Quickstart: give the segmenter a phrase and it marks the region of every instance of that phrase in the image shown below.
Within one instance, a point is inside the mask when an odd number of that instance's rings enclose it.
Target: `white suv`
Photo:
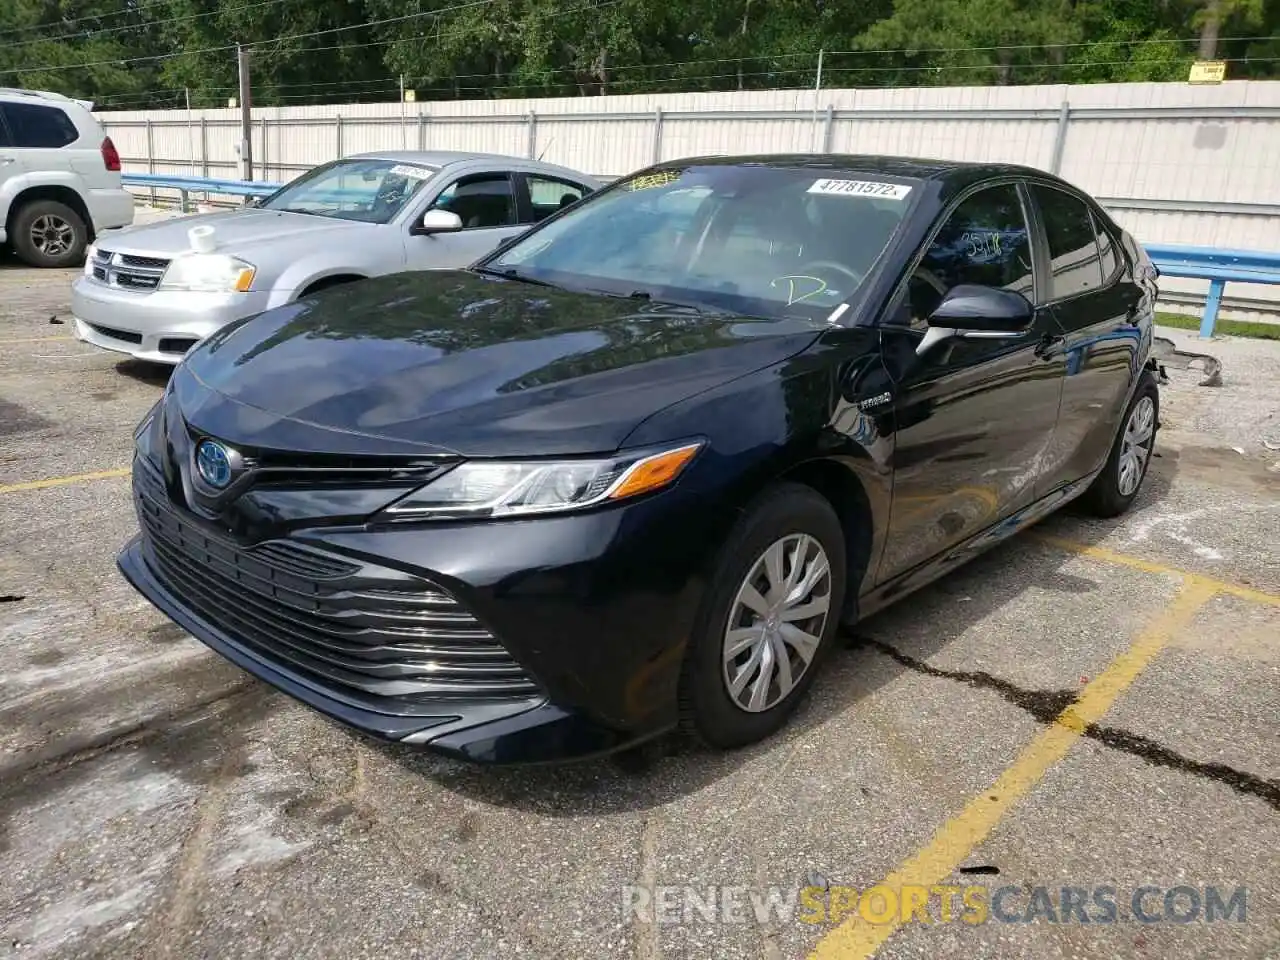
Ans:
[[[122,188],[120,158],[112,142],[89,111],[93,105],[48,92],[0,88],[0,244],[8,242],[22,260],[35,267],[70,267],[82,264],[86,247],[100,231],[130,225],[134,215],[132,196]]]

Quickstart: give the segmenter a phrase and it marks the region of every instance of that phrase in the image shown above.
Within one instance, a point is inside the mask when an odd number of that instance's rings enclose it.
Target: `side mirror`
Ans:
[[[1018,336],[1030,327],[1034,316],[1034,306],[1021,294],[1013,291],[979,285],[961,284],[949,290],[928,320],[929,327],[916,352],[921,355],[940,341],[954,337],[1004,339]]]
[[[463,222],[457,214],[443,209],[434,208],[426,211],[416,232],[423,234],[432,234],[457,232],[463,230]]]

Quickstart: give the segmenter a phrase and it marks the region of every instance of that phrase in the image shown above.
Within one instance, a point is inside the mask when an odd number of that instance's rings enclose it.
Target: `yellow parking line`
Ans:
[[[1150,662],[1217,592],[1214,586],[1195,577],[1184,582],[1171,605],[1120,655],[1082,691],[1080,697],[1030,743],[989,789],[975,798],[955,817],[938,829],[930,842],[877,885],[898,892],[912,884],[929,888],[950,876],[1020,800],[1030,792],[1053,765],[1063,759],[1090,723],[1096,723]],[[809,960],[863,960],[873,955],[901,924],[901,919],[872,925],[857,914],[823,936]]]
[[[130,474],[130,468],[117,468],[97,472],[38,480],[6,485],[0,485],[0,494],[41,489],[89,481],[124,477]]]
[[[1152,573],[1178,576],[1189,582],[1194,581],[1210,586],[1216,591],[1260,603],[1280,607],[1280,596],[1252,588],[1220,580],[1189,571],[1104,548],[1080,543],[1070,539],[1032,531],[1030,536],[1049,545],[1087,557]]]
[[[23,338],[0,340],[0,346],[12,344],[30,343],[56,341],[75,340],[75,336],[65,335],[54,336]]]

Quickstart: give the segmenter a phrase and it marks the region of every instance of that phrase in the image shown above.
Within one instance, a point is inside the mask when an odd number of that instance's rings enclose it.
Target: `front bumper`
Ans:
[[[102,348],[127,354],[137,359],[168,364],[179,364],[190,348],[228,323],[264,311],[268,305],[269,291],[221,294],[174,291],[132,291],[111,286],[80,276],[72,284],[72,313],[76,321],[76,335],[83,341]]]
[[[270,544],[295,544],[337,560],[361,562],[423,578],[450,592],[486,628],[535,683],[518,698],[419,697],[414,703],[360,694],[265,648],[261,628],[252,642],[235,628],[235,614],[225,614],[220,626],[200,613],[199,585],[183,585],[160,567],[147,533],[130,542],[117,560],[121,571],[136,589],[192,635],[250,673],[334,719],[380,739],[422,746],[459,758],[486,763],[549,762],[606,754],[662,733],[677,723],[677,686],[686,644],[703,591],[704,544],[718,542],[682,508],[664,507],[655,499],[615,510],[504,523],[500,536],[492,524],[421,524],[385,527],[307,528]],[[226,544],[228,535],[206,524],[204,532]],[[183,511],[183,524],[203,524]]]
[[[513,702],[441,703],[438,715],[406,717],[375,712],[324,694],[303,675],[253,654],[235,639],[196,616],[152,574],[143,556],[142,536],[134,538],[118,556],[117,565],[129,583],[172,620],[216,652],[263,681],[337,721],[379,740],[424,746],[458,759],[486,763],[539,763],[610,753],[645,738],[646,734],[616,730],[600,724],[578,712],[559,707],[544,697]],[[648,735],[660,733],[662,728],[654,728]]]

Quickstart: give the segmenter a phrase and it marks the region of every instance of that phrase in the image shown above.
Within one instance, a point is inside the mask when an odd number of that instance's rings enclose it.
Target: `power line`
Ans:
[[[292,54],[308,54],[333,50],[347,50],[387,46],[425,40],[439,41],[452,39],[466,35],[468,31],[461,30],[443,34],[420,34],[408,37],[401,37],[385,40],[330,45],[289,50],[256,50],[257,55]],[[549,10],[529,19],[541,19],[547,16],[563,16],[567,14],[589,10],[594,11],[619,5],[624,0],[601,0],[559,10]],[[476,76],[488,76],[491,74],[477,74]]]
[[[139,11],[153,7],[167,4],[171,0],[151,0],[151,2],[135,4],[132,8],[105,12],[101,14],[92,14],[66,20],[57,20],[21,27],[10,28],[0,33],[0,37],[6,36],[10,34],[42,29],[46,27],[64,27],[72,24],[89,20],[101,20],[105,18],[133,14]]]
[[[430,11],[424,11],[380,20],[297,34],[248,43],[241,45],[253,49],[292,40],[324,36],[346,31],[429,17],[437,17],[442,14],[459,10],[490,5],[498,0],[469,0],[463,3]],[[196,50],[129,58],[94,61],[68,65],[45,65],[34,67],[12,68],[0,72],[4,74],[20,74],[63,71],[105,65],[123,66],[138,63],[162,61],[185,55],[219,52],[236,49],[235,43]],[[609,6],[621,1],[612,0],[595,6]],[[262,51],[268,53],[281,52],[277,49]],[[558,14],[566,11],[553,11]]]
[[[184,22],[224,14],[230,14],[249,9],[280,4],[287,0],[260,0],[258,2],[222,9],[217,9],[201,13],[125,25],[104,29],[97,29],[51,37],[41,37],[5,44],[10,47],[20,47],[34,44],[71,39],[90,39],[109,34],[179,22]]]
[[[244,45],[252,48],[269,43],[279,43],[290,40],[304,39],[336,33],[348,30],[359,29],[406,21],[426,17],[435,17],[441,14],[471,8],[490,5],[498,0],[469,0],[463,3],[430,11],[425,11],[351,25],[275,38]]]
[[[883,54],[903,54],[912,56],[930,53],[993,52],[1035,49],[1075,48],[1108,45],[1196,44],[1201,40],[1197,38],[1150,38],[1138,40],[1117,40],[1083,41],[1067,43],[1050,43],[959,47],[916,48],[841,50],[829,50],[825,52],[834,55]],[[1266,40],[1275,40],[1273,36],[1241,36],[1237,37],[1220,37],[1218,43]]]
[[[674,83],[694,84],[717,80],[803,75],[812,76],[814,69],[799,67],[705,75],[693,75],[658,79],[630,80],[610,79],[610,84],[628,84],[649,87]],[[415,85],[416,90],[430,93],[516,91],[527,91],[553,88],[557,84],[542,84],[535,82],[481,86],[465,85],[456,86],[433,83]],[[831,67],[824,73],[889,74],[900,70],[940,72],[944,70],[992,70],[1000,68],[998,64],[972,64],[949,67],[914,66],[908,67]],[[1064,69],[1135,64],[1130,60],[1091,60],[1071,63],[1039,62],[1014,65],[1016,69]],[[398,92],[398,76],[383,80],[355,82],[368,84],[379,83],[386,85],[380,89],[365,89],[352,91],[356,96]],[[315,101],[330,94],[314,92],[289,95],[277,95],[266,98],[276,102]],[[279,84],[280,89],[328,87],[343,83]],[[1277,62],[1280,57],[1247,58],[1229,58],[1229,62]],[[1138,61],[1137,64],[1152,67],[1169,66],[1167,61]],[[228,87],[199,88],[200,94],[235,89]],[[491,74],[458,75],[455,79],[486,77]],[[693,61],[693,64],[705,64],[723,62],[718,60]],[[569,69],[553,72],[560,73],[576,73],[580,71]],[[412,80],[423,81],[427,79],[419,77]]]

